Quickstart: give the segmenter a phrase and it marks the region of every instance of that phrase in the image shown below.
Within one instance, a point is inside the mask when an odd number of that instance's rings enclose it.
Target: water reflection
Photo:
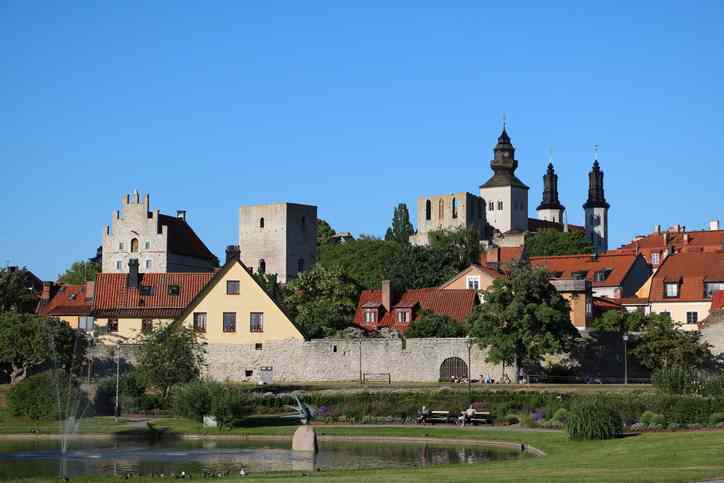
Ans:
[[[23,441],[0,444],[0,479],[37,476],[52,477],[60,474],[69,476],[101,474],[107,475],[142,474],[178,474],[182,471],[193,474],[228,472],[236,475],[243,466],[248,472],[289,471],[313,471],[317,469],[346,469],[425,466],[430,465],[480,463],[493,460],[519,458],[520,454],[516,452],[478,447],[471,448],[416,444],[324,443],[316,457],[308,453],[291,452],[288,442],[249,443],[213,440],[165,441],[155,444],[138,441],[119,440],[115,441],[77,441],[65,455],[60,454],[54,441]]]

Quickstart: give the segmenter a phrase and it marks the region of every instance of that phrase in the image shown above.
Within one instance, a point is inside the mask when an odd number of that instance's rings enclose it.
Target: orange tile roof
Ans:
[[[724,290],[717,290],[719,291],[715,291],[713,295],[712,300],[711,311],[715,310],[724,309]]]
[[[663,252],[669,248],[675,253],[687,251],[710,252],[723,250],[724,246],[724,230],[719,230],[711,231],[702,230],[689,232],[681,231],[663,231],[659,233],[654,233],[641,237],[621,246],[618,250],[632,250],[636,253],[641,253],[650,264],[652,262],[651,253],[657,253],[663,262]]]
[[[213,271],[206,273],[139,273],[139,286],[151,286],[151,294],[142,296],[139,289],[129,289],[127,285],[128,274],[122,273],[101,273],[97,275],[94,310],[97,317],[154,318],[173,318],[180,314],[183,310],[206,285],[214,275]],[[169,295],[169,285],[179,285],[179,295]]]
[[[59,316],[68,316],[75,315],[82,316],[89,315],[92,310],[92,301],[86,298],[86,285],[70,285],[66,284],[58,287],[48,302],[39,304],[37,311],[38,315]]]
[[[407,290],[399,299],[398,303],[393,303],[392,308],[407,308],[419,306],[419,310],[414,311],[413,321],[419,319],[422,311],[429,310],[440,315],[446,315],[462,323],[478,302],[477,291],[465,289],[450,289],[424,288]],[[370,304],[382,304],[382,290],[365,290],[360,295],[354,320],[354,324],[364,329],[375,329],[383,327],[389,327],[403,333],[409,328],[410,324],[398,324],[392,311],[384,313],[379,321],[372,327],[364,323],[364,306]],[[384,311],[384,307],[379,310]]]
[[[628,253],[612,253],[608,252],[595,258],[591,255],[575,255],[530,257],[530,266],[543,268],[557,275],[556,278],[570,279],[574,278],[573,274],[577,272],[586,272],[585,278],[592,282],[592,287],[612,287],[621,286],[639,256]],[[595,281],[595,273],[604,270],[612,270],[605,281]]]
[[[700,301],[706,301],[705,294],[705,282],[724,282],[724,252],[682,252],[667,257],[653,278],[651,286],[650,299],[653,302]],[[679,297],[673,298],[665,297],[665,282],[680,282]]]

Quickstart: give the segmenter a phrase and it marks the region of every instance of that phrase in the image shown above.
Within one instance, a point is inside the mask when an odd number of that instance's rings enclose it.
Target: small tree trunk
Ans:
[[[10,376],[10,385],[14,385],[22,381],[26,377],[27,373],[27,367],[20,367],[13,365],[12,370]]]

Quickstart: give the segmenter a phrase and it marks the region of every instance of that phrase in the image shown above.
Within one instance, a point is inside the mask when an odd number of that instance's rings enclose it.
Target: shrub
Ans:
[[[209,392],[211,397],[211,413],[216,420],[218,427],[222,429],[228,429],[233,427],[239,423],[249,412],[249,406],[245,404],[238,389],[233,386],[211,383]]]
[[[656,370],[652,375],[652,383],[658,391],[668,394],[688,394],[695,391],[696,383],[696,374],[692,370],[680,367],[669,367]]]
[[[719,424],[723,422],[724,422],[724,413],[722,412],[715,412],[717,413],[712,413],[709,418],[709,425],[715,427]]]
[[[664,415],[659,414],[655,414],[651,420],[650,426],[652,427],[656,426],[657,427],[664,427],[666,423],[666,419]]]
[[[144,382],[137,371],[133,370],[121,376],[118,381],[119,403],[119,412],[130,413],[146,410],[146,398]],[[95,405],[96,411],[100,414],[114,414],[115,410],[116,384],[116,377],[108,377],[100,380],[96,386]]]
[[[552,418],[552,420],[562,423],[566,423],[568,419],[569,415],[569,413],[567,409],[560,407],[554,414]]]
[[[520,417],[519,421],[521,426],[528,428],[534,428],[538,426],[538,425],[531,414],[525,414]]]
[[[209,384],[201,381],[197,381],[177,386],[174,390],[172,400],[172,408],[175,415],[200,422],[202,422],[205,415],[211,414],[211,394]]]
[[[63,371],[47,371],[28,378],[14,386],[8,395],[8,407],[13,416],[26,416],[34,420],[61,419],[67,416],[72,407],[63,407],[70,402],[78,401],[81,395],[76,385],[69,382],[68,377]]]
[[[644,426],[648,426],[653,423],[652,422],[653,418],[657,416],[654,412],[648,410],[643,413],[639,419],[640,423]]]
[[[571,440],[601,440],[615,438],[622,434],[623,430],[623,421],[619,413],[608,405],[602,400],[597,398],[586,401],[579,402],[571,410],[567,424],[568,435]]]
[[[510,415],[506,415],[503,419],[504,424],[509,425],[514,425],[519,423],[519,419],[517,415],[509,414]]]
[[[243,398],[239,389],[233,385],[223,384],[215,382],[204,382],[198,381],[185,384],[175,388],[173,395],[173,409],[175,415],[202,422],[204,416],[210,415],[214,417],[219,428],[230,428],[236,425],[247,415],[251,412],[251,405]]]

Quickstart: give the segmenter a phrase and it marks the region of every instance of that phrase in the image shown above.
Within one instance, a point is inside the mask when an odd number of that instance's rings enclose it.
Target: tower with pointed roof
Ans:
[[[555,172],[552,162],[549,162],[547,171],[543,178],[544,184],[543,198],[541,204],[537,207],[537,211],[539,219],[563,224],[565,207],[560,203],[558,193],[558,176]]]
[[[589,174],[589,185],[588,198],[586,202],[583,206],[585,213],[585,231],[588,238],[591,239],[595,251],[599,253],[607,251],[608,247],[608,211],[610,207],[605,198],[604,191],[604,174],[601,169],[596,154],[591,172]]]
[[[516,232],[524,232],[528,230],[528,193],[529,187],[516,177],[515,172],[519,162],[515,159],[515,149],[504,125],[494,150],[494,157],[489,164],[494,173],[492,177],[480,187],[480,196],[484,201],[486,209],[486,216],[488,224],[501,233]]]

